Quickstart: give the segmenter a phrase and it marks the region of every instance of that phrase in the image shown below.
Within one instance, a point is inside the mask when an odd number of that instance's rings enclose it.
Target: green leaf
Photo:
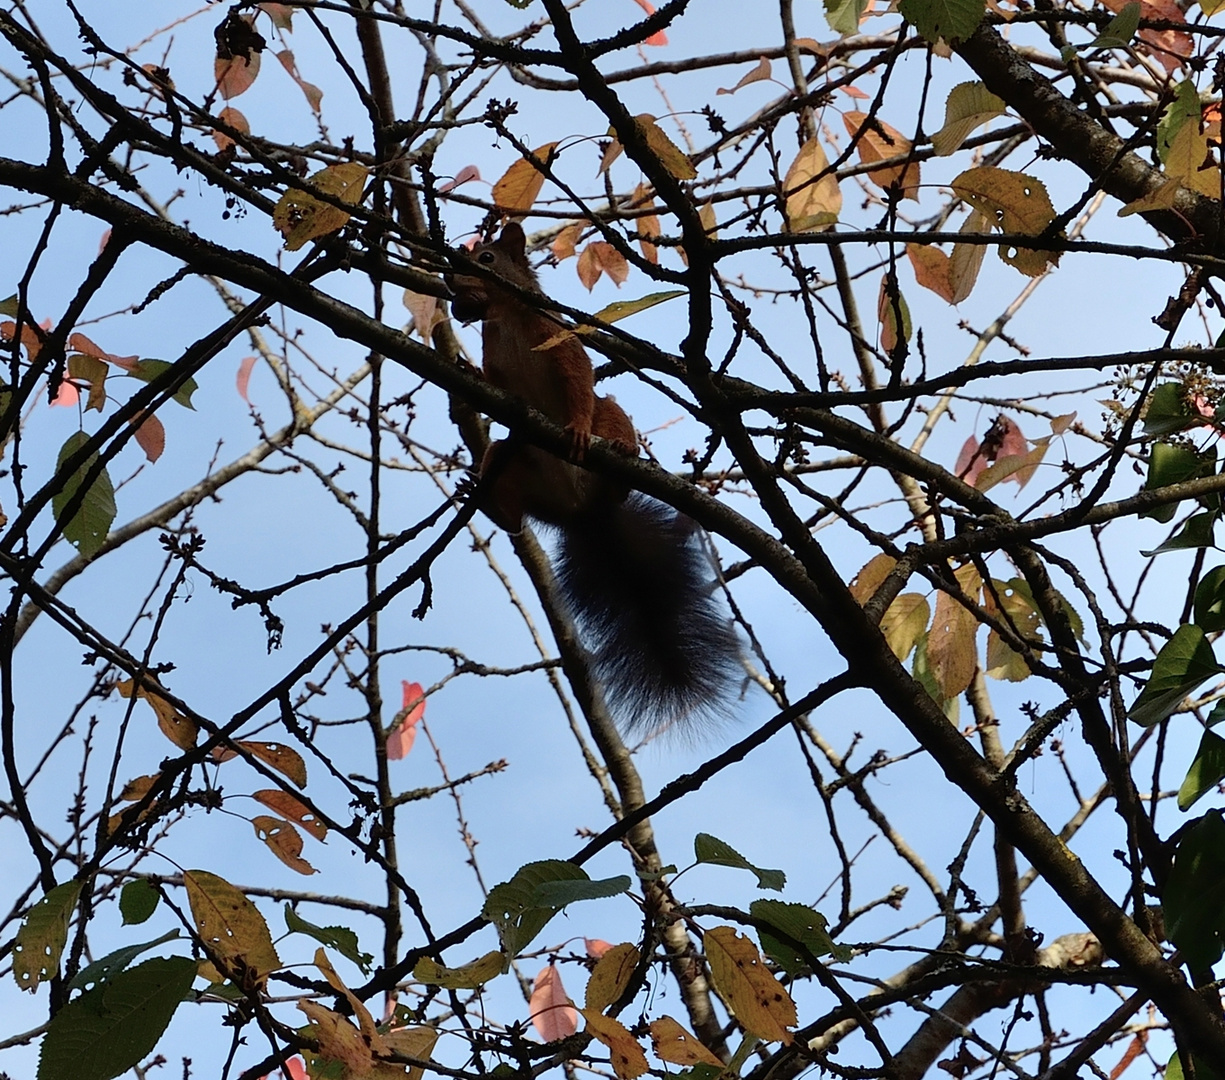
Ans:
[[[1186,521],[1180,529],[1155,549],[1140,552],[1147,558],[1160,553],[1176,550],[1206,548],[1215,546],[1214,535],[1215,526],[1220,514],[1214,511],[1194,515]]]
[[[1203,476],[1212,476],[1216,453],[1215,447],[1203,453],[1175,444],[1159,442],[1151,447],[1148,475],[1143,490],[1147,491],[1154,490]],[[1178,503],[1171,502],[1142,512],[1139,516],[1151,518],[1165,524],[1174,518]]]
[[[1206,722],[1208,727],[1212,727],[1225,721],[1225,700],[1220,700],[1214,707],[1207,717]]]
[[[695,856],[698,863],[721,865],[751,871],[757,878],[758,887],[782,892],[785,882],[784,871],[763,869],[752,864],[729,845],[710,834],[700,833],[695,836],[694,846]]]
[[[1225,776],[1225,739],[1209,731],[1204,731],[1195,758],[1178,792],[1178,805],[1180,810],[1186,811],[1201,797],[1216,786]]]
[[[686,290],[673,290],[649,294],[634,300],[614,301],[596,313],[591,317],[605,323],[611,323],[621,320],[639,312],[678,297],[687,295]]]
[[[586,880],[546,881],[536,886],[532,894],[532,901],[535,906],[562,908],[573,902],[610,897],[622,894],[630,888],[631,880],[628,876],[622,875],[612,878],[592,881]]]
[[[0,301],[0,315],[5,315],[11,318],[16,319],[19,313],[19,297],[16,293]]]
[[[1141,16],[1141,4],[1135,0],[1130,0],[1117,15],[1112,18],[1105,28],[1090,44],[1089,48],[1125,48],[1136,34]]]
[[[860,17],[867,8],[867,0],[825,0],[824,4],[827,22],[831,29],[840,35],[847,36],[858,33]]]
[[[77,973],[69,985],[69,990],[88,990],[97,985],[111,981],[114,977],[127,968],[134,958],[150,948],[179,938],[178,930],[174,929],[154,940],[119,949],[90,964]]]
[[[1194,120],[1197,124],[1201,118],[1202,109],[1198,91],[1192,81],[1188,79],[1180,83],[1175,89],[1174,99],[1166,108],[1157,126],[1156,135],[1156,147],[1159,158],[1163,165],[1167,162],[1173,142],[1180,129],[1189,121]],[[1164,384],[1178,387],[1181,401],[1181,384]]]
[[[113,980],[76,998],[58,1012],[51,1022],[41,1047],[37,1076],[39,1080],[110,1080],[138,1064],[152,1051],[190,988],[197,971],[197,963],[189,957],[156,958],[117,975]]]
[[[145,382],[150,382],[175,365],[165,361],[153,359],[140,359],[128,371],[129,375]],[[191,402],[191,397],[198,388],[198,384],[194,378],[188,378],[173,395],[173,400],[194,411],[194,407]]]
[[[1194,600],[1194,621],[1207,633],[1213,633],[1225,630],[1225,564],[1214,568],[1204,575],[1197,587]]]
[[[1192,624],[1182,624],[1157,655],[1148,681],[1128,712],[1129,718],[1142,726],[1148,727],[1168,717],[1188,694],[1209,678],[1223,670],[1218,663],[1202,629]]]
[[[1168,936],[1183,954],[1184,962],[1193,970],[1204,970],[1215,964],[1225,950],[1225,824],[1218,813],[1213,812],[1198,820],[1182,834],[1162,896],[1162,907]]]
[[[80,881],[69,881],[51,889],[29,910],[16,935],[13,952],[13,974],[19,988],[33,991],[41,981],[48,981],[57,973],[61,955],[66,944],[70,917],[78,898],[82,885]]]
[[[98,551],[105,540],[116,513],[113,485],[106,469],[102,468],[85,492],[83,500],[71,518],[65,521],[64,516],[67,506],[83,485],[98,460],[97,454],[91,454],[75,473],[63,480],[52,499],[53,512],[65,536],[83,556],[89,557]],[[61,469],[66,461],[89,441],[89,436],[79,430],[65,442],[58,455],[57,470]]]
[[[1223,1080],[1222,1074],[1206,1064],[1202,1057],[1193,1056],[1196,1080]],[[1164,1080],[1184,1080],[1184,1074],[1180,1054],[1176,1051],[1168,1062],[1164,1072]]]
[[[120,893],[119,907],[124,925],[134,925],[142,923],[152,916],[160,900],[160,893],[145,879],[139,878],[125,885]]]
[[[510,881],[498,885],[491,889],[482,910],[482,916],[496,927],[506,956],[511,960],[535,938],[552,917],[560,910],[560,906],[538,904],[535,899],[537,887],[546,882],[589,881],[589,876],[580,866],[560,860],[546,860],[527,864],[519,869]]]
[[[1183,431],[1203,419],[1193,415],[1187,406],[1185,398],[1185,388],[1181,382],[1167,382],[1156,387],[1150,397],[1143,423],[1144,434],[1157,437]]]
[[[945,106],[945,119],[943,127],[931,137],[932,146],[937,156],[948,156],[956,151],[976,128],[1003,114],[1007,104],[980,82],[971,81],[959,84],[950,91]]]
[[[320,927],[304,919],[287,902],[284,909],[284,916],[287,928],[291,932],[302,933],[335,950],[360,968],[364,975],[369,975],[373,962],[373,955],[360,951],[358,935],[349,928],[336,926]]]
[[[959,716],[959,697],[945,698],[930,666],[927,655],[928,634],[925,632],[917,638],[912,666],[912,674],[916,681],[922,686],[941,708],[950,722],[957,724]]]
[[[985,10],[984,0],[901,0],[898,6],[899,13],[909,22],[929,41],[934,43],[941,39],[952,45],[964,40],[972,34],[982,20]]]
[[[750,912],[755,918],[770,925],[805,947],[815,957],[832,954],[843,963],[850,959],[850,950],[833,942],[827,932],[828,922],[822,914],[804,905],[760,898],[750,904]],[[788,975],[794,976],[811,965],[809,959],[759,926],[758,932],[762,948]]]

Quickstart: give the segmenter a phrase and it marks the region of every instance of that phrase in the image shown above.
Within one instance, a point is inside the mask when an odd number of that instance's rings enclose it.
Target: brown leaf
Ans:
[[[127,782],[118,797],[122,801],[136,802],[143,798],[160,778],[160,774],[148,774],[133,779]]]
[[[280,789],[262,789],[251,793],[254,799],[289,820],[297,823],[319,841],[323,841],[327,834],[327,827],[315,814],[312,810],[291,794]]]
[[[969,297],[976,282],[986,251],[986,244],[959,244],[954,245],[949,261],[948,270],[949,282],[952,293],[951,303],[958,304]],[[973,209],[959,230],[959,234],[982,234],[990,231],[990,226],[984,215],[978,209]]]
[[[265,843],[275,856],[293,870],[304,875],[310,875],[317,872],[301,855],[304,843],[300,833],[291,825],[281,819],[267,815],[259,815],[252,819],[252,824],[260,840]]]
[[[644,258],[653,264],[658,264],[658,250],[652,239],[661,235],[660,220],[655,214],[640,216],[634,219],[635,229]],[[634,193],[632,201],[634,206],[642,209],[654,207],[654,200],[648,196],[648,190],[644,184],[639,184]]]
[[[304,80],[299,74],[294,55],[291,50],[285,49],[275,55],[290,76],[303,92],[313,113],[317,116],[321,113],[321,99],[324,93],[320,88]]]
[[[937,596],[932,625],[928,635],[927,656],[933,674],[946,700],[958,697],[971,684],[977,661],[975,641],[978,625],[973,613],[943,590]],[[981,583],[977,570],[971,563],[955,572],[956,578],[971,602],[978,600]]]
[[[136,425],[134,436],[135,440],[144,452],[148,461],[155,464],[165,450],[166,435],[163,423],[155,414],[149,413],[141,416],[131,418],[129,422]]]
[[[307,782],[307,774],[304,760],[297,752],[281,743],[239,740],[234,743],[285,776],[298,786],[304,788]]]
[[[574,222],[564,227],[554,239],[551,245],[551,251],[555,260],[559,262],[576,255],[576,245],[586,224],[585,222]]]
[[[724,1063],[694,1036],[669,1015],[649,1023],[649,1030],[655,1055],[662,1061],[687,1067],[703,1063],[723,1069]]]
[[[614,283],[618,288],[626,281],[629,275],[629,266],[625,257],[610,243],[603,241],[593,241],[588,244],[588,249],[594,250],[596,259],[601,269]]]
[[[543,187],[545,176],[530,159],[522,158],[513,164],[492,187],[492,201],[505,217],[524,213],[531,208]],[[542,166],[547,166],[558,143],[554,140],[533,150],[531,157]]]
[[[180,749],[189,750],[194,748],[198,740],[198,728],[194,721],[178,713],[174,705],[154,691],[147,690],[142,686],[136,690],[136,697],[147,701],[153,709],[157,717],[159,729]],[[135,680],[127,679],[117,683],[116,688],[124,698],[131,698]]]
[[[724,88],[717,89],[716,95],[733,94],[742,87],[758,81],[770,80],[772,76],[771,61],[763,55],[759,60],[757,66],[744,76],[730,89]]]
[[[555,965],[551,964],[540,971],[535,980],[529,1003],[530,1016],[533,1025],[544,1042],[549,1043],[569,1037],[577,1031],[578,1013],[563,987],[560,972]]]
[[[861,606],[866,603],[877,590],[897,564],[897,560],[891,556],[884,553],[880,553],[875,556],[856,574],[849,587],[850,594]]]

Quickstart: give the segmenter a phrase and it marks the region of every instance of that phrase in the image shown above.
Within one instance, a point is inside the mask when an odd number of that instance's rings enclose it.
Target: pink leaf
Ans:
[[[954,473],[968,485],[973,486],[978,475],[988,464],[984,456],[980,451],[980,445],[976,436],[971,435],[963,445],[954,468]]]
[[[323,93],[320,88],[304,80],[299,74],[293,52],[286,49],[276,54],[277,58],[290,76],[300,87],[307,99],[309,106],[317,116],[320,112]]]
[[[570,1037],[577,1029],[577,1012],[564,989],[559,971],[555,965],[550,964],[539,973],[535,981],[529,1004],[532,1022],[544,1042],[551,1042]]]
[[[80,395],[78,388],[65,377],[61,382],[56,394],[49,403],[52,406],[74,406],[78,404]]]
[[[446,193],[469,181],[480,180],[480,174],[478,168],[473,165],[466,165],[452,179],[438,186],[437,193]]]
[[[669,43],[665,32],[660,30],[646,38],[643,43],[649,46],[665,46]],[[636,3],[646,12],[648,16],[654,14],[656,9],[648,0],[635,0]]]
[[[588,956],[593,959],[599,959],[613,947],[612,944],[601,939],[594,939],[584,938],[584,944]]]
[[[106,229],[103,233],[100,239],[98,251],[99,255],[103,251],[110,240],[112,233],[112,229]]]
[[[137,356],[122,357],[108,353],[86,336],[78,332],[74,332],[68,338],[67,345],[70,350],[107,362],[126,371],[131,371],[136,367],[138,360]]]
[[[402,708],[393,719],[386,745],[388,760],[401,760],[409,753],[415,740],[417,724],[423,719],[426,705],[423,688],[419,683],[402,681]]]
[[[1006,416],[1000,416],[996,422],[1000,431],[999,447],[996,456],[1001,457],[1027,454],[1029,449],[1028,441],[1021,432],[1017,424]]]
[[[280,1076],[287,1077],[291,1080],[307,1080],[307,1074],[302,1059],[296,1056],[286,1061],[279,1071]],[[268,1080],[272,1074],[266,1074],[259,1080]]]
[[[253,368],[257,361],[257,357],[250,356],[243,359],[237,372],[236,383],[238,392],[245,402],[251,404],[248,394],[249,383]]]

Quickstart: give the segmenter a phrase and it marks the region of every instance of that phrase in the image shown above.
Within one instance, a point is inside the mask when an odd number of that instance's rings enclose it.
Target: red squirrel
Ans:
[[[581,632],[612,713],[627,731],[651,731],[671,725],[683,729],[720,712],[734,681],[738,650],[735,634],[715,594],[709,566],[695,523],[685,515],[580,465],[592,435],[605,439],[627,455],[637,455],[637,434],[629,417],[612,398],[595,394],[592,362],[578,338],[570,334],[544,350],[537,348],[558,335],[564,327],[497,282],[498,277],[529,292],[543,295],[527,257],[524,231],[511,222],[496,240],[476,245],[469,256],[496,276],[454,275],[449,278],[452,314],[463,322],[483,321],[483,373],[490,383],[517,396],[567,429],[571,441],[568,461],[538,447],[512,441],[493,442],[483,459],[481,473],[498,463],[483,510],[497,525],[517,533],[527,517],[558,529],[560,540],[554,564],[560,591]]]

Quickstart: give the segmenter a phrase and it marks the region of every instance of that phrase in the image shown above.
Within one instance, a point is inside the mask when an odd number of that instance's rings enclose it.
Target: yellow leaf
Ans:
[[[912,143],[896,129],[877,118],[871,118],[865,113],[852,111],[843,114],[844,126],[852,137],[859,136],[855,147],[862,163],[867,164],[912,153]],[[871,181],[886,190],[895,186],[901,190],[902,197],[918,201],[918,189],[920,182],[920,168],[917,161],[871,170],[867,175]]]
[[[787,171],[783,183],[787,228],[793,232],[820,231],[828,228],[836,222],[842,206],[842,197],[836,177],[829,169],[828,158],[816,137],[806,142]]]
[[[664,132],[658,125],[654,116],[645,113],[634,117],[649,147],[669,173],[678,180],[691,180],[697,178],[697,172],[687,156]]]
[[[703,1063],[723,1069],[724,1063],[694,1036],[669,1015],[649,1023],[649,1029],[655,1055],[662,1061],[687,1067]]]
[[[301,855],[303,841],[299,832],[291,825],[282,819],[268,815],[259,815],[251,820],[257,836],[272,852],[283,863],[297,872],[308,876],[317,872]]]
[[[372,1016],[364,1004],[343,982],[328,959],[326,951],[320,946],[314,955],[314,963],[330,985],[344,995],[358,1020],[358,1024],[362,1035],[373,1048],[381,1045],[381,1037],[378,1033]]]
[[[952,293],[951,303],[958,304],[969,297],[976,282],[986,251],[986,244],[955,244],[949,259],[949,282]],[[990,231],[990,226],[987,220],[979,210],[973,208],[960,229],[959,234],[982,234]]]
[[[198,740],[198,728],[194,721],[180,714],[170,702],[155,692],[147,690],[142,686],[136,690],[136,696],[147,701],[153,709],[157,717],[159,729],[180,749],[189,750],[194,748]],[[123,698],[131,698],[135,680],[127,679],[117,683],[116,688]]]
[[[138,801],[146,795],[160,778],[160,774],[150,774],[135,778],[127,782],[118,797],[122,801]]]
[[[254,905],[240,890],[216,875],[200,870],[190,870],[182,875],[197,932],[213,961],[227,978],[246,990],[261,987],[270,972],[281,966],[266,923]]]
[[[596,1009],[584,1008],[577,1011],[585,1018],[587,1032],[609,1049],[612,1068],[618,1080],[634,1080],[647,1071],[648,1067],[645,1055],[641,1047],[627,1029],[616,1020],[604,1016]]]
[[[622,943],[607,951],[600,959],[593,970],[587,985],[585,995],[585,1006],[600,1013],[619,999],[628,985],[640,958],[639,950],[631,943]]]
[[[954,192],[976,209],[1003,232],[1037,236],[1044,232],[1054,219],[1055,214],[1044,184],[1035,178],[1022,173],[989,166],[982,166],[962,172],[951,184]],[[1001,246],[1000,255],[1005,262],[1029,276],[1036,276],[1058,261],[1057,253],[1017,248],[1008,250]]]
[[[399,1055],[420,1060],[429,1060],[438,1038],[438,1032],[436,1028],[424,1026],[391,1030],[383,1036],[383,1041],[389,1050]],[[406,1080],[422,1080],[424,1073],[424,1066],[410,1066],[406,1074]]]
[[[932,673],[946,701],[958,697],[971,684],[976,664],[976,649],[975,642],[978,624],[973,613],[943,590],[937,596],[933,621],[928,637],[927,656]],[[963,590],[972,602],[977,600],[981,586],[981,580],[975,567],[970,563],[956,571],[955,575]]]
[[[914,648],[925,629],[930,615],[930,606],[922,595],[914,593],[905,593],[898,596],[882,616],[880,627],[890,648],[900,661],[904,661]]]
[[[989,91],[983,83],[974,81],[959,84],[951,90],[946,101],[944,126],[930,138],[936,156],[949,156],[959,149],[974,129],[1005,113],[1006,104],[1001,98]]]
[[[1221,171],[1212,153],[1207,133],[1200,130],[1200,125],[1192,120],[1181,125],[1171,140],[1165,162],[1165,173],[1190,190],[1218,201],[1221,197]]]
[[[855,601],[861,605],[865,604],[877,590],[898,563],[896,559],[884,553],[880,553],[873,557],[857,574],[849,586],[849,590]]]
[[[635,230],[644,258],[653,264],[658,264],[658,250],[652,239],[661,235],[661,227],[659,218],[653,214],[638,216],[634,220]],[[654,203],[648,194],[648,190],[644,184],[639,184],[633,195],[632,204],[639,209],[654,208]]]
[[[308,241],[336,232],[347,224],[351,215],[343,209],[315,197],[310,191],[291,189],[282,195],[273,210],[273,225],[283,236],[287,250],[298,250]],[[346,162],[326,167],[309,178],[309,184],[317,191],[347,205],[357,205],[361,200],[369,173],[365,166],[355,162]]]
[[[40,982],[52,980],[58,971],[60,958],[67,941],[70,919],[80,894],[82,882],[70,881],[54,887],[30,908],[16,934],[14,941],[12,971],[19,988],[35,991]]]
[[[796,1007],[786,990],[765,966],[756,946],[730,926],[714,927],[704,934],[703,941],[712,981],[728,1001],[737,1018],[749,1033],[767,1042],[779,1041],[789,1045],[792,1041],[792,1033],[786,1029],[795,1026],[797,1020]]]
[[[524,213],[531,208],[543,187],[545,176],[530,159],[521,158],[513,164],[492,187],[492,202],[506,216]],[[542,166],[547,166],[558,143],[554,141],[544,144],[533,151],[531,156]]]
[[[316,1002],[301,998],[297,1003],[300,1010],[305,1013],[313,1027],[313,1037],[318,1044],[321,1057],[342,1063],[345,1077],[368,1077],[374,1063],[371,1049],[353,1024],[343,1017]]]
[[[506,970],[506,959],[500,951],[495,950],[470,963],[454,969],[447,968],[431,958],[425,956],[419,960],[413,970],[413,977],[423,983],[440,986],[446,989],[477,989]]]
[[[1151,210],[1166,209],[1172,209],[1177,201],[1180,184],[1172,178],[1166,178],[1156,187],[1152,189],[1145,195],[1127,204],[1118,211],[1118,216],[1122,217]]]

